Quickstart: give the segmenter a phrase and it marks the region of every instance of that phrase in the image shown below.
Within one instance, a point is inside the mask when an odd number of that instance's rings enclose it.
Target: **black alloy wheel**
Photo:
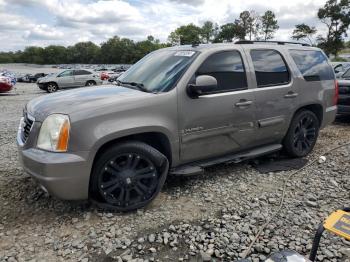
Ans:
[[[319,121],[316,115],[312,112],[308,110],[304,110],[297,113],[293,119],[291,125],[285,138],[284,145],[286,150],[291,156],[296,157],[301,157],[305,156],[311,152],[317,140],[319,129]]]
[[[168,170],[168,161],[163,155],[153,148],[143,143],[136,142],[132,142],[119,145],[106,152],[98,161],[93,177],[93,189],[102,203],[102,207],[119,211],[130,211],[144,206],[151,202],[159,192],[165,181]]]

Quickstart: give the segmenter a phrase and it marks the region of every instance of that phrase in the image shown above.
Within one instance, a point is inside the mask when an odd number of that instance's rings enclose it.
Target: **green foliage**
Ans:
[[[318,37],[319,48],[320,47],[325,51],[327,55],[332,54],[336,57],[339,51],[344,47],[343,36],[345,36],[350,24],[350,0],[328,0],[324,6],[324,7],[319,9],[317,14],[319,19],[327,26],[327,34],[325,37],[321,36]]]
[[[181,26],[174,31],[170,33],[169,37],[168,38],[169,42],[173,45],[178,44],[184,45],[188,44],[199,43],[201,42],[201,36],[202,32],[201,28],[191,23],[191,24]]]
[[[243,27],[240,24],[239,20],[237,20],[233,23],[228,23],[221,26],[220,29],[221,29],[219,33],[215,42],[221,42],[223,41],[228,42],[232,42],[234,38],[235,39],[244,39],[245,35],[245,31]]]
[[[317,31],[315,27],[311,27],[308,25],[304,23],[300,24],[295,25],[295,28],[292,35],[292,39],[298,40],[307,38],[311,45],[313,45],[312,36],[316,34]]]
[[[258,14],[253,11],[244,11],[240,13],[239,21],[239,25],[243,28],[244,32],[244,37],[241,39],[245,39],[247,36],[249,40],[252,40],[253,36],[256,36],[258,32],[258,30],[260,26],[260,18]]]
[[[259,28],[259,38],[261,38],[264,40],[272,39],[274,36],[274,35],[278,28],[279,28],[277,19],[275,18],[275,14],[271,11],[269,10],[265,12],[263,16],[261,16],[261,24]]]
[[[200,34],[202,39],[204,43],[209,43],[212,41],[213,41],[217,34],[218,29],[218,25],[210,21],[206,21],[201,28],[201,32]]]

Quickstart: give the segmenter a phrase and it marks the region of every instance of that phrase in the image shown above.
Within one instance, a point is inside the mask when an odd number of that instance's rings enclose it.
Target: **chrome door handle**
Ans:
[[[242,100],[239,102],[235,103],[235,106],[240,107],[248,106],[252,104],[252,101],[248,100]]]
[[[285,96],[284,94],[284,98],[294,98],[298,96],[298,93],[292,92],[288,92]]]

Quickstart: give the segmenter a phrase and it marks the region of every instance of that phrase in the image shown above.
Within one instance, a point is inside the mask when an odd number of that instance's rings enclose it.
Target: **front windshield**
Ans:
[[[142,59],[133,66],[120,77],[117,79],[122,83],[135,83],[142,84],[147,91],[156,93],[161,92],[166,92],[172,89],[185,70],[191,63],[194,59],[196,52],[194,51],[179,51],[161,50],[151,53]]]

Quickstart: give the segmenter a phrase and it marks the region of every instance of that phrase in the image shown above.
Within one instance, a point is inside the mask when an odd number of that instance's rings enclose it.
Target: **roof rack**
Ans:
[[[310,46],[309,44],[296,42],[280,41],[274,41],[258,40],[238,40],[240,41],[236,41],[235,44],[246,44],[263,43],[275,43],[279,45],[292,44],[306,46]]]

